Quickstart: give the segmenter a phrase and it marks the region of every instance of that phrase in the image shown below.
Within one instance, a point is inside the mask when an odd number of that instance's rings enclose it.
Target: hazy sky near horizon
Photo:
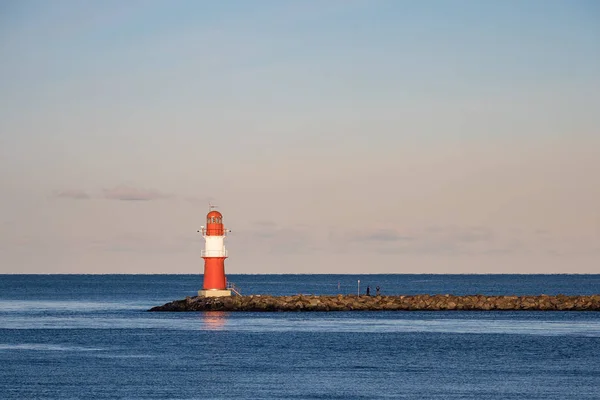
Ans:
[[[0,273],[201,273],[203,240],[198,233],[211,199],[219,207],[229,228],[227,273],[600,273],[600,3],[593,1],[353,1],[151,1],[49,1],[11,0],[0,2]]]

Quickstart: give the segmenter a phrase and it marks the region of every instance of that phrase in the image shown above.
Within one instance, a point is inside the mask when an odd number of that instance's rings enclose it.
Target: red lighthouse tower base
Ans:
[[[207,215],[206,220],[207,224],[206,227],[202,227],[202,233],[205,239],[205,250],[202,251],[202,257],[205,261],[204,270],[204,278],[203,289],[197,292],[199,296],[210,297],[231,296],[231,290],[227,290],[227,284],[224,266],[224,262],[227,257],[227,251],[224,244],[224,240],[228,231],[224,228],[222,220],[223,218],[220,212],[212,210]]]
[[[226,289],[227,284],[224,269],[224,263],[225,257],[204,257],[205,262],[204,271],[204,281],[203,288],[209,290],[222,290]]]

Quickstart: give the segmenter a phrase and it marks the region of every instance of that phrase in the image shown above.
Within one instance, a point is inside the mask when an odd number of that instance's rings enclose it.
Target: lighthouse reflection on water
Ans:
[[[229,313],[224,311],[206,311],[200,313],[200,317],[202,322],[201,330],[221,330],[225,329]]]

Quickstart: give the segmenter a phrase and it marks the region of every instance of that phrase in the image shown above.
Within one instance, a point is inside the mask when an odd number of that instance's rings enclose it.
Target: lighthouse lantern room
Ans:
[[[206,217],[206,226],[201,227],[201,232],[205,240],[205,248],[201,254],[204,261],[204,277],[202,290],[197,291],[199,296],[210,297],[231,296],[231,290],[227,289],[227,284],[224,267],[224,262],[227,257],[227,251],[224,244],[225,237],[229,230],[225,229],[223,223],[223,217],[221,213],[213,209],[212,205]]]

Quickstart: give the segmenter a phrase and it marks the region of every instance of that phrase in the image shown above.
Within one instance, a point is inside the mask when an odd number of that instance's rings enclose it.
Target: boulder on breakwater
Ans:
[[[600,311],[600,295],[581,295],[571,296],[561,295],[551,296],[547,295],[527,296],[496,296],[474,295],[457,296],[453,295],[407,295],[387,296],[345,295],[299,295],[289,296],[254,295],[226,297],[187,297],[183,300],[178,300],[150,309],[149,311],[307,311],[430,311],[453,310],[476,310],[483,311],[498,310],[515,311],[519,310],[568,311]]]

